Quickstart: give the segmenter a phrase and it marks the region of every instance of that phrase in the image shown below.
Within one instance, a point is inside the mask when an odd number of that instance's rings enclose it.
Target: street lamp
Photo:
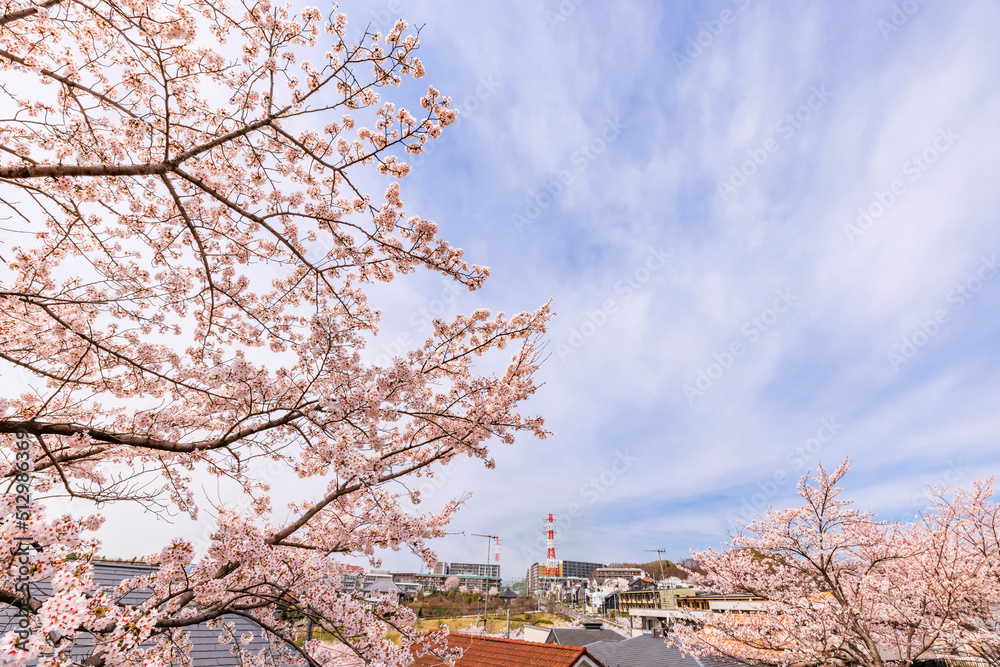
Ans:
[[[506,607],[507,623],[507,627],[506,638],[509,639],[510,635],[510,611],[509,604],[510,600],[515,599],[519,596],[508,587],[507,589],[499,594],[499,597],[503,598]]]

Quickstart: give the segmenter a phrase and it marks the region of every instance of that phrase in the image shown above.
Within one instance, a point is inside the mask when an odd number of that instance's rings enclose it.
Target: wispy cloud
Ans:
[[[505,577],[522,574],[536,550],[543,514],[583,511],[556,541],[560,557],[601,560],[646,558],[641,549],[669,546],[670,556],[720,541],[744,507],[793,503],[795,479],[811,466],[853,459],[850,492],[884,513],[908,513],[924,487],[959,466],[961,484],[996,467],[1000,357],[996,347],[1000,281],[983,281],[960,309],[950,297],[1000,251],[1000,149],[999,8],[992,2],[779,3],[756,1],[594,3],[567,0],[460,2],[342,2],[342,9],[364,22],[390,12],[422,25],[428,80],[466,107],[463,120],[403,183],[407,207],[439,222],[442,232],[493,273],[482,292],[452,294],[435,277],[419,275],[380,295],[386,322],[371,354],[388,354],[420,335],[422,309],[458,312],[482,305],[511,312],[555,299],[555,320],[542,388],[528,409],[546,415],[555,438],[496,448],[496,471],[466,462],[429,495],[429,507],[470,489],[474,495],[455,521],[455,530],[503,535]],[[637,459],[590,503],[581,490],[613,465],[617,451]],[[482,544],[454,535],[436,547],[447,560],[482,560]],[[844,427],[825,443],[819,429],[831,417]],[[413,558],[389,554],[392,567],[420,567]]]

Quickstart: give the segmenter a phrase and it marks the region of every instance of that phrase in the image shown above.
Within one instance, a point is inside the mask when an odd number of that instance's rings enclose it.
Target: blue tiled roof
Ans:
[[[185,628],[189,635],[191,646],[190,654],[194,667],[238,667],[241,663],[240,656],[230,653],[230,644],[219,644],[219,631],[210,629],[205,623]],[[124,580],[149,573],[157,569],[148,565],[99,561],[93,563],[93,578],[96,585],[106,590],[112,590]],[[254,639],[243,648],[255,654],[263,650],[270,653],[269,641],[263,637],[261,629],[253,622],[240,616],[228,615],[222,617],[224,622],[234,624],[236,637],[246,633],[252,633]],[[72,653],[73,659],[80,660],[90,655],[94,645],[93,636],[81,632]],[[0,634],[13,630],[14,609],[9,606],[0,606]],[[121,600],[127,604],[139,604],[149,595],[148,591],[138,590],[127,593]],[[51,587],[44,580],[33,587],[32,596],[43,601],[51,594]]]
[[[625,640],[624,636],[610,629],[559,628],[554,628],[550,630],[547,642],[570,646],[586,646],[590,644],[603,641],[614,642]]]
[[[742,663],[716,661],[705,658],[696,658],[668,645],[663,638],[647,634],[620,641],[603,641],[587,645],[587,650],[607,667],[740,667]]]

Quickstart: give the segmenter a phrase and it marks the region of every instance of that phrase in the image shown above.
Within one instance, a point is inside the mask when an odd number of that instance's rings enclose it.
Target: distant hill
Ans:
[[[655,560],[643,563],[627,562],[610,564],[611,566],[636,567],[641,569],[652,577],[656,581],[666,578],[675,577],[685,581],[689,576],[687,572],[679,567],[677,563],[665,559],[662,562],[662,574],[661,571],[661,561]],[[692,559],[686,559],[679,564],[687,568],[699,572],[698,563]]]

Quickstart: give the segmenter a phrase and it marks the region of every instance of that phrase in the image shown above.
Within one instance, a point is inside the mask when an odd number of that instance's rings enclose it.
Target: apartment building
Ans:
[[[604,564],[578,561],[561,560],[556,561],[555,576],[547,576],[545,563],[535,563],[529,567],[526,576],[526,580],[529,592],[537,592],[554,585],[559,586],[569,583],[577,583],[582,580],[588,579],[593,571],[604,567]]]
[[[478,591],[487,590],[494,587],[499,588],[501,584],[501,580],[499,576],[486,577],[474,574],[459,574],[455,575],[449,574],[423,573],[394,573],[392,577],[394,582],[408,593],[415,590],[432,591],[445,591],[445,583],[449,577],[453,576],[457,578],[460,586],[464,586],[471,591]]]
[[[694,587],[659,588],[649,579],[640,579],[633,583],[629,590],[617,593],[617,606],[620,611],[629,612],[636,609],[675,609],[682,605],[681,598],[693,598],[697,595]]]
[[[443,562],[439,561],[435,565],[433,569],[433,574],[449,576],[455,576],[464,574],[473,575],[481,577],[500,578],[500,564],[469,563]]]
[[[631,567],[604,566],[594,569],[589,576],[593,585],[600,585],[609,579],[621,579],[632,580],[638,578],[643,578],[648,576],[641,568]]]

